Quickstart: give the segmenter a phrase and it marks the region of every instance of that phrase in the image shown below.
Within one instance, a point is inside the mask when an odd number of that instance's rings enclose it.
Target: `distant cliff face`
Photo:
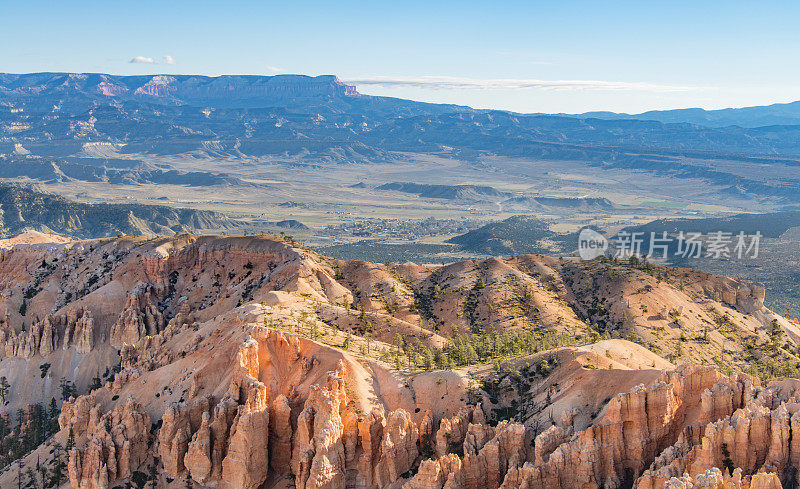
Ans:
[[[166,75],[122,76],[101,74],[37,73],[33,74],[0,74],[0,94],[15,97],[52,97],[81,95],[89,98],[152,99],[190,105],[213,102],[218,105],[245,106],[257,104],[262,105],[266,101],[290,98],[348,97],[359,95],[354,86],[346,85],[333,75],[324,75],[313,77],[301,75],[280,75],[270,76],[248,75],[226,75],[215,77],[192,75]]]

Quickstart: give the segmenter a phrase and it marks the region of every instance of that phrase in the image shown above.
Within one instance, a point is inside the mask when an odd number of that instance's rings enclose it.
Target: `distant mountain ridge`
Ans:
[[[322,75],[314,77],[302,75],[279,75],[271,76],[249,75],[224,75],[215,77],[198,75],[145,75],[125,76],[104,74],[62,73],[0,74],[0,95],[28,98],[56,97],[60,95],[82,95],[87,98],[127,100],[135,99],[168,103],[179,103],[191,105],[244,106],[261,105],[266,100],[276,100],[315,97],[343,97],[359,95],[354,86],[345,84],[333,75]]]
[[[16,178],[25,177],[45,182],[66,181],[107,182],[113,184],[159,184],[186,185],[191,187],[229,185],[250,185],[237,178],[223,174],[208,172],[182,172],[174,170],[164,170],[148,167],[135,160],[119,160],[96,158],[70,158],[66,160],[34,157],[6,156],[0,155],[0,178]]]
[[[167,235],[205,230],[224,230],[236,228],[238,223],[217,212],[153,205],[129,204],[87,204],[71,201],[62,197],[16,186],[0,186],[0,232],[11,236],[30,230],[79,238],[95,238],[119,235]]]
[[[609,199],[597,197],[542,197],[516,196],[502,202],[504,208],[525,210],[532,211],[538,211],[550,209],[583,211],[594,210],[614,210],[614,205]]]
[[[167,104],[210,105],[229,108],[264,107],[274,103],[290,103],[297,99],[332,99],[349,97],[382,100],[403,100],[384,97],[373,97],[360,94],[356,86],[347,84],[334,75],[311,76],[290,74],[272,75],[223,75],[217,76],[166,74],[142,75],[117,75],[98,73],[76,73],[43,72],[26,74],[0,73],[0,98],[38,100],[78,96],[99,100],[135,100]],[[738,126],[752,128],[776,125],[800,125],[800,101],[759,106],[709,110],[698,108],[685,108],[647,111],[635,114],[606,111],[593,111],[577,114],[517,114],[542,116],[553,115],[587,119],[656,121],[664,123],[686,123],[712,127]],[[403,101],[434,112],[436,107],[457,107],[463,110],[469,107],[408,101]]]
[[[618,113],[603,111],[582,113],[577,116],[583,118],[594,118],[610,120],[624,120],[628,119],[657,121],[665,123],[688,123],[711,127],[719,127],[736,126],[751,128],[779,125],[800,125],[800,100],[795,102],[738,108],[729,108],[714,110],[707,110],[699,108],[692,108],[649,111],[637,114]]]
[[[790,177],[800,168],[800,124],[749,128],[726,125],[722,127],[627,118],[623,115],[580,116],[524,114],[365,95],[331,75],[312,77],[299,75],[210,77],[190,75],[123,76],[96,74],[39,73],[24,75],[0,75],[0,154],[48,158],[71,158],[85,156],[87,145],[109,145],[107,156],[141,158],[187,155],[198,158],[273,158],[289,164],[370,164],[403,160],[403,153],[433,154],[473,163],[491,155],[528,160],[577,161],[604,169],[639,170],[679,179],[702,179],[743,198],[773,198],[783,203],[795,203],[800,190],[797,177],[766,182],[758,174],[719,170],[705,162],[720,160],[781,166]]]
[[[490,186],[468,185],[440,185],[422,184],[407,182],[392,182],[377,187],[377,190],[389,190],[407,193],[416,194],[424,198],[433,198],[453,200],[495,200],[498,198],[506,197],[509,195]]]

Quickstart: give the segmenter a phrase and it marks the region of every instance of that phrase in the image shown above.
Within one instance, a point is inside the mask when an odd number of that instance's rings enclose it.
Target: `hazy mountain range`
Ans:
[[[577,116],[583,118],[597,118],[613,120],[633,119],[658,121],[665,123],[688,123],[713,127],[739,126],[749,128],[778,125],[800,125],[800,101],[759,106],[708,110],[696,108],[650,111],[638,114],[629,114],[600,111],[583,113]]]
[[[576,161],[606,169],[641,170],[680,179],[701,179],[736,197],[778,198],[790,204],[800,192],[800,179],[794,177],[800,160],[800,125],[771,125],[752,127],[762,123],[793,122],[796,104],[724,111],[670,111],[629,116],[623,114],[595,113],[579,116],[524,114],[363,95],[334,76],[227,76],[213,77],[182,75],[119,76],[99,74],[39,73],[22,75],[0,74],[0,154],[86,165],[88,158],[104,168],[114,167],[105,160],[124,159],[154,160],[174,156],[226,159],[271,158],[305,165],[375,163],[402,160],[407,153],[433,154],[470,162],[492,155],[529,160]],[[173,181],[231,183],[225,175],[207,174],[201,167],[196,175],[186,178],[179,169],[170,177]],[[753,167],[768,163],[782,178],[767,178]],[[137,172],[175,169],[152,161],[137,168]],[[128,171],[126,179],[156,181],[164,176],[152,173],[132,176]],[[111,180],[119,177],[118,169],[102,177]]]
[[[110,142],[124,145],[121,151],[172,154],[208,147],[224,153],[261,154],[302,151],[323,152],[345,147],[364,156],[383,151],[430,151],[450,147],[466,152],[488,151],[513,156],[556,157],[577,156],[601,159],[635,149],[661,150],[674,154],[713,153],[788,155],[800,154],[800,126],[774,126],[776,120],[794,121],[800,105],[776,106],[706,112],[692,109],[636,115],[593,113],[577,116],[522,114],[363,95],[333,76],[308,77],[299,75],[210,77],[182,75],[119,76],[96,74],[43,73],[23,75],[0,74],[0,137],[6,152],[13,151],[12,142],[35,154],[52,155],[78,152],[87,142]],[[729,119],[748,127],[729,127]],[[761,121],[770,121],[768,127],[754,127]]]

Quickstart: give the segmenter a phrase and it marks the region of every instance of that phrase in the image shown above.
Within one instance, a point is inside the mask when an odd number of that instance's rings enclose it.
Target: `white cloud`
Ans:
[[[283,68],[272,66],[266,66],[267,71],[270,73],[275,74],[284,73],[287,71]]]
[[[142,64],[155,64],[155,60],[152,57],[136,56],[129,61],[129,63]]]
[[[422,76],[420,77],[366,77],[346,80],[349,84],[377,86],[387,88],[418,88],[440,90],[455,90],[459,89],[480,90],[524,90],[528,89],[551,90],[599,90],[622,91],[671,92],[681,92],[695,90],[703,87],[666,85],[634,82],[597,81],[593,80],[547,80],[525,79],[478,79],[458,77],[434,76]]]
[[[175,65],[176,63],[175,59],[170,55],[165,55],[163,58],[163,64],[170,65]]]

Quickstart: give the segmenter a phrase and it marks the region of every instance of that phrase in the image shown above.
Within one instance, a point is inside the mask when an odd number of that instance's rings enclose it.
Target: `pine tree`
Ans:
[[[402,337],[399,333],[396,333],[394,338],[394,342],[397,347],[397,351],[399,355],[400,351],[404,349],[405,345],[404,341]]]
[[[72,382],[62,377],[60,384],[61,394],[62,400],[67,400],[71,397],[75,397],[77,394],[77,390]]]
[[[37,460],[36,466],[38,474],[38,479],[40,482],[42,488],[46,487],[47,481],[47,467],[43,464],[41,464],[38,455]]]
[[[71,426],[70,426],[68,434],[68,437],[64,448],[66,453],[68,453],[74,448],[75,444],[75,439],[73,430]]]
[[[2,376],[0,379],[0,399],[4,405],[8,405],[9,401],[8,402],[8,397],[11,387],[7,380],[6,376]]]
[[[102,383],[101,379],[97,376],[95,376],[92,380],[88,388],[89,392],[98,389],[102,387]]]
[[[66,481],[66,475],[67,465],[64,459],[65,457],[64,451],[62,447],[59,443],[55,443],[53,447],[53,458],[52,467],[49,476],[47,485],[56,488]]]
[[[31,487],[34,489],[39,489],[39,484],[35,472],[31,468],[27,468],[25,474],[27,480],[26,487]]]
[[[422,359],[423,365],[426,370],[431,370],[434,364],[434,355],[432,351],[428,348],[422,348]]]
[[[54,397],[51,398],[51,399],[47,416],[48,418],[48,430],[51,435],[59,431],[58,420],[60,414],[60,410]]]

